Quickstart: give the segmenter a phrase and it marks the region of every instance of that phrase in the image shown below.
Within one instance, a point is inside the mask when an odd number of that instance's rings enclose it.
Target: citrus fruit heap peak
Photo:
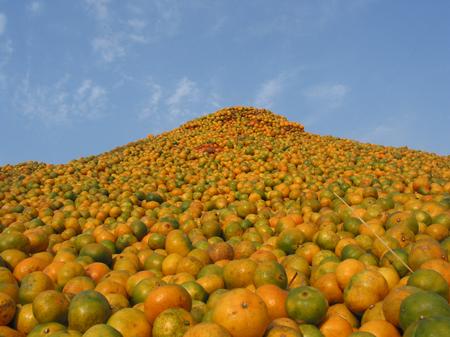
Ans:
[[[190,121],[173,130],[141,139],[99,155],[82,158],[58,165],[30,162],[0,167],[0,336],[26,336],[201,337],[326,336],[425,337],[450,335],[450,309],[449,305],[450,265],[448,261],[450,246],[450,157],[403,148],[388,147],[306,132],[303,126],[265,109],[238,106],[226,108]]]

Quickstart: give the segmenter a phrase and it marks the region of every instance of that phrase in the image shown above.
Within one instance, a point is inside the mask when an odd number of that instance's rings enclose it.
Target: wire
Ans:
[[[390,247],[388,245],[382,238],[382,237],[377,234],[360,216],[356,215],[355,217],[361,221],[372,233],[394,256],[398,259],[401,264],[405,267],[412,273],[413,273],[413,271],[407,263]],[[342,198],[334,192],[332,193],[349,208],[352,212],[353,214],[353,208]]]

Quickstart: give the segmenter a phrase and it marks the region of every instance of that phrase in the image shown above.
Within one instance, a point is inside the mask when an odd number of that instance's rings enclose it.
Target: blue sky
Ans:
[[[450,2],[446,0],[423,1],[415,0],[238,0],[77,0],[0,0],[0,145],[0,165],[31,160],[60,163],[83,156],[97,154],[132,141],[173,128],[188,120],[229,105],[253,105],[267,108],[290,119],[304,124],[307,131],[393,146],[405,146],[446,155],[450,152]]]

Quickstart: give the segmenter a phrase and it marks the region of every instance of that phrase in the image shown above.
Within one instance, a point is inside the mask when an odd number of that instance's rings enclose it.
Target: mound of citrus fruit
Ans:
[[[52,336],[119,337],[210,336],[214,337],[313,336],[340,337],[450,336],[450,309],[449,304],[450,266],[448,262],[450,247],[450,158],[413,150],[380,146],[305,132],[303,127],[267,110],[247,107],[230,107],[191,121],[171,131],[134,142],[100,155],[83,158],[61,165],[32,162],[0,167],[0,336]]]

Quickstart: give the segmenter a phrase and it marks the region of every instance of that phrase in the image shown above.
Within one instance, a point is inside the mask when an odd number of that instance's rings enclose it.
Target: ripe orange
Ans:
[[[12,320],[15,314],[16,310],[16,305],[13,299],[8,295],[4,293],[0,293],[0,326],[4,326],[9,324]]]
[[[256,294],[259,295],[266,305],[268,312],[271,321],[278,318],[287,317],[287,314],[285,304],[288,292],[272,284],[267,284],[261,286],[256,289]]]
[[[184,335],[184,337],[231,337],[231,336],[228,332],[228,331],[218,324],[214,323],[199,323],[189,328]]]
[[[399,337],[401,336],[399,332],[395,327],[395,326],[388,322],[384,320],[372,320],[366,323],[365,323],[361,326],[359,330],[364,332],[368,332],[372,333],[375,337]]]
[[[212,321],[222,326],[234,337],[262,337],[270,321],[268,310],[263,300],[257,295],[246,289],[233,289],[226,293],[218,299],[217,305],[213,308]]]
[[[145,315],[148,321],[152,324],[158,315],[166,309],[178,307],[190,311],[192,306],[192,301],[191,297],[187,291],[182,287],[178,285],[163,285],[152,290],[148,295],[144,303],[144,307]]]
[[[147,320],[145,314],[141,311],[137,309],[133,308],[125,308],[120,310],[115,313],[108,319],[107,324],[116,330],[124,337],[146,337],[151,336],[151,326]]]
[[[325,337],[346,337],[350,335],[353,331],[353,329],[349,322],[343,318],[337,315],[333,315],[325,320],[320,326],[320,330]]]

